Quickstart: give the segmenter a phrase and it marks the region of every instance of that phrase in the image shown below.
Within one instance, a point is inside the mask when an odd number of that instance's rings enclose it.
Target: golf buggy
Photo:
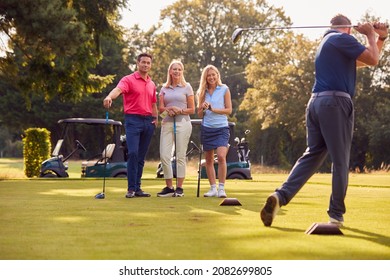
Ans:
[[[227,165],[227,174],[226,179],[252,179],[251,172],[251,166],[249,158],[249,151],[248,143],[244,137],[241,138],[235,137],[234,131],[235,123],[233,122],[229,122],[230,135],[229,144],[229,149],[226,157]],[[200,143],[200,127],[202,120],[200,119],[192,119],[191,121],[193,128],[192,136],[190,140],[187,156],[188,157],[195,153],[202,153],[201,146],[195,144],[196,142]],[[205,160],[200,160],[201,157],[199,157],[201,168],[200,172],[201,174],[201,178],[207,178],[205,166]],[[164,176],[161,164],[159,162],[156,174],[158,178],[163,178]],[[172,164],[174,178],[176,178],[176,163],[174,155],[171,160]],[[218,164],[216,156],[214,166],[217,175],[218,173]],[[251,131],[246,130],[244,135],[246,135]]]
[[[123,127],[121,122],[110,119],[82,118],[60,119],[57,123],[64,126],[61,136],[60,136],[52,153],[52,157],[42,162],[41,166],[40,177],[69,177],[67,160],[79,151],[80,153],[78,158],[88,158],[82,162],[81,173],[81,177],[126,177],[127,172],[126,165],[126,144],[122,134]],[[70,126],[77,126],[79,130],[75,129],[73,133],[69,133]],[[66,153],[71,149],[69,153],[65,158],[61,153]],[[69,143],[75,143],[75,147],[70,147]],[[97,153],[95,151],[100,151],[103,147],[103,152]],[[89,144],[84,146],[81,142]],[[83,139],[81,141],[74,138]],[[105,132],[109,129],[109,133]]]

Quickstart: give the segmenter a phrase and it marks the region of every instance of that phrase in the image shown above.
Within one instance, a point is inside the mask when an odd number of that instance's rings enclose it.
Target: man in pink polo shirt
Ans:
[[[147,151],[156,127],[158,119],[156,101],[157,103],[156,90],[156,86],[148,74],[151,68],[152,62],[152,55],[145,53],[141,53],[137,58],[137,71],[122,78],[117,85],[107,96],[103,101],[104,108],[110,108],[112,104],[113,99],[116,99],[119,95],[123,95],[123,102],[125,118],[125,123],[126,139],[128,151],[127,164],[127,178],[128,184],[126,198],[141,197],[150,197],[150,193],[145,193],[141,188],[141,179]]]

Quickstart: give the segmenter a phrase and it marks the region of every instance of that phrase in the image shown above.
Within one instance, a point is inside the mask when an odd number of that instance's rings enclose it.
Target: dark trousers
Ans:
[[[127,166],[127,170],[128,190],[137,191],[140,189],[141,183],[141,177],[142,177],[146,154],[148,150],[153,134],[154,134],[155,126],[152,122],[153,122],[153,118],[148,116],[142,116],[125,114],[125,123],[126,139],[128,151]]]
[[[291,171],[287,179],[280,188],[276,190],[279,196],[281,205],[287,205],[290,201],[317,170],[320,168],[329,153],[332,163],[332,192],[330,198],[328,213],[329,216],[338,220],[343,221],[343,215],[346,210],[344,200],[346,195],[348,183],[349,166],[350,152],[353,132],[354,114],[353,102],[350,98],[332,95],[326,95],[317,97],[313,96],[309,101],[306,109],[307,149],[297,161]]]

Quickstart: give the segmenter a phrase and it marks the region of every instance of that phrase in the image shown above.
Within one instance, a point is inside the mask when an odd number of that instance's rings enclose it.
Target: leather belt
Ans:
[[[154,119],[155,117],[151,115],[147,115],[133,114],[126,114],[124,115],[129,116],[136,117],[146,119]]]
[[[322,92],[316,93],[312,93],[312,97],[330,96],[335,96],[349,98],[351,99],[351,95],[345,92],[337,91],[324,91]]]

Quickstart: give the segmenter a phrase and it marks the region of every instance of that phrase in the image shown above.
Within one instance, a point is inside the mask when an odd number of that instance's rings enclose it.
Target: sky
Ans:
[[[383,21],[390,21],[390,0],[373,0],[369,1],[365,0],[268,0],[267,2],[278,7],[283,7],[286,15],[290,17],[294,26],[328,25],[331,18],[338,13],[342,13],[351,19],[352,24],[357,24],[363,15],[368,11],[373,15],[378,17]],[[131,11],[124,11],[121,23],[126,27],[130,27],[135,24],[139,24],[140,28],[146,30],[158,22],[161,9],[165,8],[177,0],[129,0]],[[294,31],[305,34],[311,39],[317,39],[324,33],[324,29],[298,29]]]

